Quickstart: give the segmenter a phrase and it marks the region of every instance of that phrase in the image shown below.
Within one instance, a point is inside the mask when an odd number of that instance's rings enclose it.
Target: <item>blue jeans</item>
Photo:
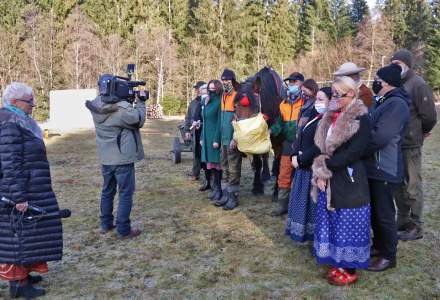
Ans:
[[[114,227],[113,222],[113,202],[117,189],[119,193],[119,202],[116,221],[117,233],[122,236],[129,234],[131,229],[130,222],[130,215],[132,207],[133,197],[135,186],[135,173],[134,164],[133,164],[121,165],[102,165],[102,173],[104,181],[101,196],[101,228],[104,230],[108,230]]]

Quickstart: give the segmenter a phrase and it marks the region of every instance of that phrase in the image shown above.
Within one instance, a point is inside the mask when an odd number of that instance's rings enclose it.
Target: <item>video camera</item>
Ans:
[[[127,77],[123,77],[110,74],[104,74],[99,77],[98,83],[99,93],[103,98],[103,102],[108,103],[116,103],[122,101],[134,102],[137,96],[139,98],[139,92],[141,91],[134,89],[140,86],[144,86],[146,85],[145,81],[132,81],[131,78],[134,73],[135,69],[135,64],[128,64],[127,69]],[[145,101],[149,99],[149,94],[148,90],[145,90],[146,97]]]

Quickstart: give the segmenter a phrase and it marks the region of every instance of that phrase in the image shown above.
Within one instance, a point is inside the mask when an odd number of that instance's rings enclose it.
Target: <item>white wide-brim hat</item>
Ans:
[[[337,71],[333,73],[333,75],[338,76],[346,76],[356,74],[366,70],[365,68],[359,67],[354,63],[350,62],[348,62],[343,64],[342,64]]]

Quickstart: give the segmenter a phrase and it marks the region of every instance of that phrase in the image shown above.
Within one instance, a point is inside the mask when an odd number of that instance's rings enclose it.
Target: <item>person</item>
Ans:
[[[287,213],[287,208],[289,200],[292,174],[291,155],[292,157],[292,143],[296,137],[297,121],[300,110],[304,103],[304,100],[301,96],[301,87],[304,81],[301,73],[292,73],[286,80],[288,81],[287,98],[281,102],[279,106],[280,114],[270,129],[271,136],[274,138],[281,136],[282,140],[282,148],[280,160],[279,174],[277,180],[278,193],[277,206],[271,213],[272,216],[281,216]]]
[[[399,88],[401,84],[401,68],[397,65],[392,64],[378,70],[373,85],[373,91],[377,95],[376,104],[370,108],[371,140],[364,154],[367,157],[365,161],[369,182],[371,198],[371,220],[374,237],[371,255],[379,257],[375,261],[371,261],[368,271],[383,271],[396,265],[397,239],[397,230],[395,218],[395,209],[393,195],[396,186],[402,182],[403,176],[403,165],[401,145],[409,118],[409,109],[410,101],[406,92]]]
[[[349,285],[358,280],[356,269],[366,269],[369,263],[370,253],[370,197],[366,169],[361,158],[370,138],[370,127],[367,108],[357,96],[358,89],[354,80],[347,76],[343,76],[335,79],[332,85],[332,97],[327,110],[318,126],[315,136],[315,142],[322,154],[315,158],[312,166],[313,178],[312,196],[317,202],[313,252],[319,264],[328,264],[332,266],[327,273],[327,279],[330,284],[339,285]]]
[[[106,80],[105,75],[100,77],[98,82],[100,95],[92,101],[86,101],[86,107],[91,111],[96,131],[96,137],[97,151],[101,165],[101,170],[103,178],[103,185],[101,195],[101,233],[106,234],[114,229],[113,203],[115,194],[119,191],[119,201],[116,220],[117,236],[121,239],[133,238],[141,234],[140,230],[131,228],[130,216],[135,188],[135,172],[134,163],[144,159],[144,152],[139,129],[143,127],[146,116],[146,109],[145,102],[147,98],[145,91],[141,91],[134,105],[125,98],[115,103],[111,103],[112,95],[106,95]]]
[[[202,115],[203,108],[205,101],[208,96],[208,85],[204,84],[199,88],[200,98],[200,104],[197,109],[195,113],[194,121],[193,121],[192,125],[195,129],[201,133],[202,128],[203,124]],[[201,167],[204,171],[205,179],[203,185],[198,190],[202,192],[206,191],[211,190],[210,199],[215,195],[212,190],[211,181],[211,172],[207,168],[206,163],[201,162]],[[201,144],[199,139],[198,147],[200,147],[200,159],[201,157]],[[195,147],[195,145],[192,146]]]
[[[311,168],[314,158],[320,154],[320,149],[314,144],[314,137],[318,124],[326,110],[331,97],[332,92],[330,87],[324,87],[318,91],[314,107],[314,114],[311,115],[311,119],[298,133],[296,147],[298,148],[293,149],[292,165],[295,170],[295,174],[292,184],[292,191],[290,195],[288,210],[288,217],[285,231],[294,241],[299,242],[313,241],[314,237],[314,230],[316,205],[312,200],[310,196],[312,173]]]
[[[413,56],[411,52],[406,49],[400,49],[394,53],[390,62],[401,65],[402,71],[403,89],[408,93],[411,100],[410,113],[410,119],[407,132],[402,143],[404,166],[404,178],[403,185],[398,186],[394,195],[397,208],[397,216],[398,236],[399,240],[406,241],[416,240],[423,237],[423,221],[422,217],[424,201],[421,170],[422,168],[422,150],[424,139],[429,136],[437,121],[437,117],[432,90],[422,78],[416,74],[412,68],[413,64]]]
[[[220,146],[220,140],[218,132],[219,128],[218,124],[220,115],[221,96],[223,92],[222,83],[217,80],[211,80],[208,84],[208,95],[202,94],[202,129],[200,142],[202,146],[201,157],[202,161],[206,166],[206,171],[210,174],[209,176],[213,175],[213,195],[211,199],[213,201],[219,201],[222,195],[221,184]],[[206,88],[206,85],[205,85],[200,88]]]
[[[11,298],[23,297],[29,299],[39,297],[45,294],[45,290],[33,286],[42,280],[41,275],[31,275],[32,272],[47,273],[49,268],[47,262],[61,260],[63,245],[63,231],[60,219],[55,219],[26,223],[22,222],[16,223],[27,211],[29,206],[38,206],[50,214],[59,211],[57,200],[52,188],[50,169],[45,146],[41,129],[31,116],[35,103],[32,88],[23,83],[13,82],[5,87],[3,94],[3,106],[0,110],[0,164],[1,168],[0,185],[0,197],[4,197],[14,202],[15,206],[11,208],[6,206],[0,208],[0,238],[2,242],[2,250],[0,254],[0,278],[9,281]],[[11,217],[16,216],[15,222]]]
[[[271,141],[274,154],[274,158],[272,164],[272,176],[275,180],[274,190],[273,188],[272,202],[278,202],[279,191],[278,180],[280,171],[281,157],[283,153],[284,138],[282,133],[277,135],[271,134]],[[288,94],[285,100],[291,97],[295,97],[294,92],[299,94],[301,86],[305,80],[303,74],[296,72],[292,72],[288,77],[284,79],[284,82],[287,87],[286,93]],[[280,122],[281,121],[280,117],[275,119],[274,123]],[[282,213],[283,207],[281,204],[280,207]],[[277,215],[275,210],[274,212],[276,216]],[[289,86],[291,91],[289,93]],[[271,127],[275,124],[270,125]],[[288,144],[286,148],[287,150]]]
[[[204,81],[199,81],[193,86],[196,97],[189,103],[187,113],[185,117],[184,125],[185,139],[190,141],[191,139],[192,143],[193,161],[192,170],[189,174],[193,180],[198,180],[200,175],[201,168],[201,162],[200,129],[196,125],[198,120],[200,120],[200,108],[201,102],[200,91],[200,87],[206,84]]]
[[[242,160],[242,154],[237,148],[237,143],[233,139],[233,128],[232,123],[235,113],[234,101],[239,85],[236,79],[235,73],[232,70],[225,68],[221,76],[224,91],[222,96],[219,128],[218,132],[219,136],[216,140],[220,139],[221,145],[221,167],[224,175],[223,179],[222,194],[222,198],[214,203],[216,206],[221,207],[225,210],[234,210],[239,204],[238,198],[240,189],[241,168]]]
[[[355,63],[351,62],[346,62],[339,67],[337,71],[332,74],[337,77],[340,76],[349,76],[355,81],[358,86],[359,93],[358,96],[364,103],[368,108],[372,106],[373,102],[373,94],[371,90],[362,82],[361,77],[361,73],[366,69],[362,67],[358,67]]]

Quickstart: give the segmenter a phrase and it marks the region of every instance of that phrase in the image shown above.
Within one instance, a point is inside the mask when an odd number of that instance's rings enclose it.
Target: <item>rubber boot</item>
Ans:
[[[222,198],[221,179],[221,174],[219,170],[212,170],[214,175],[214,194],[211,200],[213,201],[217,201],[221,199]]]
[[[264,182],[269,181],[271,178],[269,167],[268,156],[268,154],[264,154],[263,156],[262,154],[262,159],[263,165],[262,169],[261,180]]]
[[[24,281],[26,282],[20,281],[10,281],[10,297],[14,299],[14,298],[18,298],[22,297],[26,299],[31,299],[39,297],[40,297],[46,294],[44,289],[38,289],[33,287],[29,280]]]
[[[254,174],[253,187],[251,191],[253,195],[257,196],[260,195],[264,195],[264,183],[262,182],[260,172],[255,172]]]
[[[290,193],[290,189],[279,188],[278,203],[278,208],[272,211],[271,215],[274,217],[282,216],[288,212],[288,208]]]
[[[211,178],[211,170],[206,169],[204,173],[205,173],[205,181],[203,185],[199,188],[199,191],[206,191],[211,189],[211,182],[210,184]]]
[[[238,200],[238,192],[229,192],[228,196],[228,200],[226,204],[224,205],[223,209],[226,210],[232,210],[236,208],[239,205]]]

